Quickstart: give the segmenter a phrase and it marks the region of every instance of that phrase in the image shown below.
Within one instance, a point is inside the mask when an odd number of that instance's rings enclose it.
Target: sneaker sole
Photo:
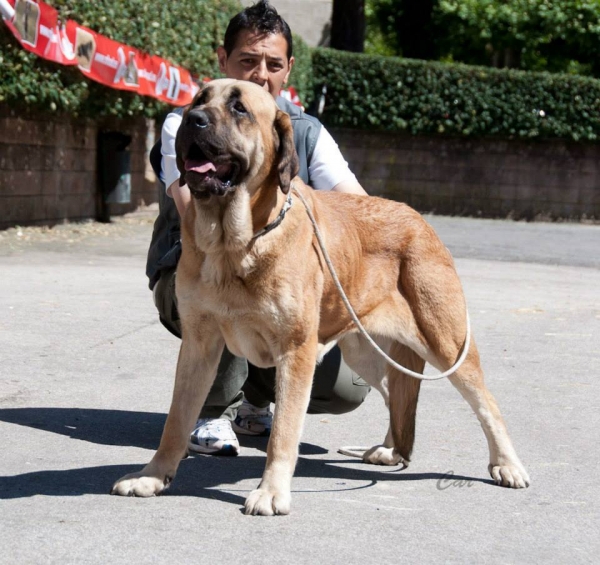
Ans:
[[[265,430],[261,432],[254,432],[245,428],[238,426],[234,420],[232,423],[232,428],[236,434],[240,434],[249,436],[258,437],[266,437],[270,436],[271,430],[270,428]]]
[[[232,445],[225,445],[221,448],[212,450],[208,448],[194,444],[189,441],[188,446],[189,453],[193,455],[196,454],[205,455],[222,456],[231,457],[239,455],[239,449]]]

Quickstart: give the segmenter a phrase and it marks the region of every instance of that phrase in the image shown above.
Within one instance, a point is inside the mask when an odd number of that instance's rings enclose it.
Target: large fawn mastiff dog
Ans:
[[[245,513],[257,515],[289,514],[290,490],[315,364],[337,342],[348,365],[383,394],[390,411],[390,429],[383,444],[366,451],[364,461],[376,464],[407,463],[414,443],[415,417],[420,381],[388,366],[357,331],[328,272],[309,217],[297,194],[301,193],[315,217],[342,285],[363,326],[394,360],[421,374],[426,361],[442,371],[451,368],[461,353],[466,334],[466,305],[452,258],[431,227],[409,206],[379,198],[314,191],[296,177],[298,166],[290,117],[278,108],[269,93],[252,83],[225,79],[211,82],[200,92],[184,114],[176,143],[181,182],[188,185],[194,200],[182,221],[182,255],[177,271],[176,290],[183,334],[172,402],[158,450],[146,468],[117,480],[112,493],[145,497],[160,494],[173,479],[186,450],[188,438],[210,388],[225,344],[231,352],[260,367],[276,366],[276,408],[261,485],[245,501]],[[489,471],[496,483],[513,488],[527,488],[530,480],[513,447],[495,400],[486,388],[475,343],[472,339],[465,361],[449,378],[477,415],[489,444]],[[289,199],[293,205],[281,219]],[[262,229],[275,222],[276,226],[265,233]]]

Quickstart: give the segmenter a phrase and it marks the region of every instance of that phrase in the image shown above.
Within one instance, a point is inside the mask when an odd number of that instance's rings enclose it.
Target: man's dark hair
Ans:
[[[224,40],[224,48],[228,57],[236,46],[239,34],[246,29],[261,35],[280,34],[286,39],[288,45],[287,54],[288,60],[292,57],[293,49],[292,34],[289,26],[273,7],[269,4],[268,0],[260,0],[259,2],[243,10],[231,19],[226,30]]]

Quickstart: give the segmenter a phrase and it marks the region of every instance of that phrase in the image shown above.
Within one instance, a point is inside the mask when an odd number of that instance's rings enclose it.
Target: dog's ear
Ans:
[[[290,189],[291,181],[298,173],[299,169],[299,160],[295,148],[292,124],[289,115],[285,112],[278,109],[275,120],[275,129],[279,138],[278,157],[278,169],[279,185],[284,194],[288,193]]]

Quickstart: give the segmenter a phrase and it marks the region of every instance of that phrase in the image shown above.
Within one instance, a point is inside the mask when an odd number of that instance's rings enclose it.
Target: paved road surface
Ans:
[[[469,408],[448,382],[424,383],[418,413],[416,450],[408,470],[369,467],[336,453],[338,446],[380,442],[387,426],[382,400],[373,392],[358,411],[339,417],[308,416],[293,491],[292,513],[289,517],[253,518],[241,515],[242,500],[257,485],[265,460],[264,440],[243,440],[243,454],[235,459],[202,457],[183,460],[177,479],[166,496],[147,500],[112,497],[107,494],[113,480],[147,463],[158,443],[170,399],[178,341],[159,325],[142,270],[151,227],[149,218],[139,214],[109,226],[65,226],[49,231],[23,229],[0,233],[0,523],[2,564],[57,563],[355,564],[374,563],[593,563],[600,553],[597,478],[600,391],[600,227],[568,224],[535,224],[436,217],[428,217],[455,256],[469,302],[472,322],[490,387],[498,401],[521,459],[528,468],[534,484],[523,492],[492,486],[487,473],[487,449],[482,431]]]

